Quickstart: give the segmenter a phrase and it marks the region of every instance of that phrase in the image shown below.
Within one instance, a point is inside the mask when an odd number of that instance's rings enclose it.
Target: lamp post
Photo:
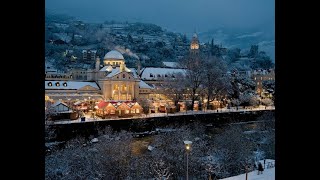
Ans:
[[[191,147],[192,141],[186,141],[188,140],[184,141],[185,146],[186,150],[187,160],[186,167],[187,165],[186,172],[186,180],[188,180],[188,155],[191,150]]]
[[[70,109],[72,109],[70,104],[70,100],[72,99],[68,98],[67,101],[68,99],[68,104]]]
[[[91,98],[89,95],[88,99],[89,97],[89,103],[90,109],[88,110],[92,110],[92,108],[90,98]]]

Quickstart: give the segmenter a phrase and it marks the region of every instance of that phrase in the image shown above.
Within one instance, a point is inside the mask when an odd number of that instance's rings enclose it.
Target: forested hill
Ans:
[[[171,61],[175,62],[184,56],[189,52],[189,48],[191,36],[189,37],[184,34],[171,32],[161,27],[154,24],[135,22],[126,22],[106,21],[103,23],[87,23],[70,16],[50,13],[46,13],[45,21],[45,52],[46,62],[51,62],[58,70],[67,70],[71,68],[94,68],[94,60],[89,61],[84,59],[82,53],[83,50],[97,50],[96,54],[101,58],[109,51],[115,49],[121,52],[124,56],[128,67],[136,67],[138,58],[144,68],[146,66],[159,67],[163,66],[163,61]],[[236,68],[242,70],[252,67],[246,63],[242,63],[240,58],[244,56],[239,48],[231,48],[217,54],[224,57],[231,68]],[[226,44],[213,45],[214,41],[202,42],[200,38],[200,50],[206,52],[213,52],[213,47],[223,48]],[[256,57],[260,54],[264,62],[267,58],[268,63],[259,63],[266,67],[271,66],[269,60],[268,54],[264,52],[260,53],[259,49],[255,48]],[[212,37],[216,36],[213,32]],[[260,67],[259,64],[254,66]]]

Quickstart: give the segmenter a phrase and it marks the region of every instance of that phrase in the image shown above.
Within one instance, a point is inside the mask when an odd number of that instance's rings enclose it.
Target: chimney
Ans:
[[[140,78],[141,65],[140,60],[138,60],[137,65],[137,73]]]
[[[95,70],[98,71],[100,70],[100,60],[99,56],[97,56],[96,61]]]

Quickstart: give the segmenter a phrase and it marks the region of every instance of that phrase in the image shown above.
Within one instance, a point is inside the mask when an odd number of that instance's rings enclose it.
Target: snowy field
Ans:
[[[275,180],[275,167],[268,167],[268,163],[274,165],[275,161],[270,159],[266,159],[266,166],[263,172],[263,174],[259,174],[258,176],[258,171],[256,170],[249,173],[248,174],[248,180]],[[240,175],[231,177],[223,179],[224,180],[246,180],[246,174],[242,174]],[[264,160],[260,161],[262,164],[263,166],[263,161]]]

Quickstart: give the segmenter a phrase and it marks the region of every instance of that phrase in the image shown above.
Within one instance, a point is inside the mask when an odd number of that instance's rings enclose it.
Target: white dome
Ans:
[[[118,51],[114,50],[113,50],[109,52],[104,56],[104,59],[115,59],[124,60],[124,58],[122,54]]]

